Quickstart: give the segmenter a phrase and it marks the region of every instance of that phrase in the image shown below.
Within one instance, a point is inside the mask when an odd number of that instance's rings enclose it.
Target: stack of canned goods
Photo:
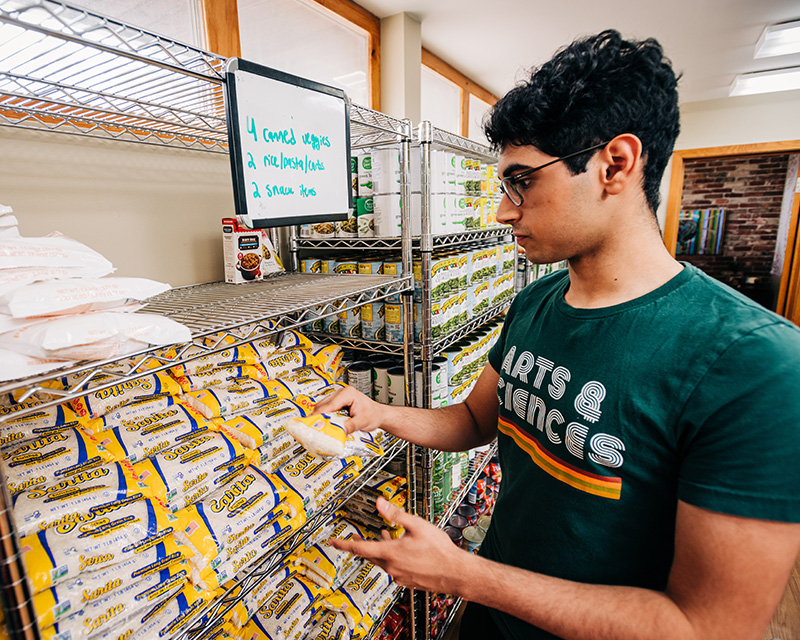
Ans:
[[[460,251],[439,251],[434,254],[431,267],[431,337],[435,339],[449,334],[457,330],[467,322],[513,296],[516,264],[516,247],[513,242],[487,248],[483,246],[472,246]],[[420,260],[413,262],[415,292],[415,332],[417,341],[421,339],[422,327],[422,269]]]
[[[368,355],[364,354],[361,359],[348,361],[344,365],[346,372],[346,382],[350,385],[376,401],[384,404],[397,405],[401,406],[405,404],[405,372],[402,361],[372,354]]]
[[[342,311],[337,315],[320,318],[312,322],[310,329],[344,336],[398,343],[403,343],[403,316],[401,294],[395,294],[382,301],[372,303]],[[362,252],[356,255],[341,255],[335,258],[306,257],[300,260],[300,272],[375,275],[380,274],[400,277],[404,273],[400,254],[380,254],[376,252]]]
[[[448,405],[460,403],[467,397],[474,386],[481,372],[488,361],[488,352],[499,336],[502,325],[502,320],[498,319],[484,326],[447,348],[440,356],[446,360],[444,366],[446,373],[447,394],[442,405]]]

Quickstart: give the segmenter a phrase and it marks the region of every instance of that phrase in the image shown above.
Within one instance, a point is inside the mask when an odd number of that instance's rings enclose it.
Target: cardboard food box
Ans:
[[[225,283],[244,283],[262,279],[269,274],[284,271],[283,266],[268,236],[267,229],[251,229],[240,224],[233,218],[222,218],[223,240],[223,255],[225,270]]]

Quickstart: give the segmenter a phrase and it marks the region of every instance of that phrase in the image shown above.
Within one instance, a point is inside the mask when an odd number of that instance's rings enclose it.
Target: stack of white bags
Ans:
[[[9,207],[0,204],[0,381],[21,378],[85,360],[101,360],[125,356],[150,347],[185,342],[191,339],[191,333],[185,326],[159,315],[135,313],[146,299],[170,289],[169,285],[141,278],[107,277],[115,269],[106,258],[82,244],[57,233],[44,237],[22,237],[19,233],[16,218]]]

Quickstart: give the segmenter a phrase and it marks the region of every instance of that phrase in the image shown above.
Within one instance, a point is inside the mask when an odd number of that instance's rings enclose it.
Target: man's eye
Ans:
[[[519,190],[524,191],[530,188],[533,182],[532,178],[525,177],[515,181],[516,186]]]

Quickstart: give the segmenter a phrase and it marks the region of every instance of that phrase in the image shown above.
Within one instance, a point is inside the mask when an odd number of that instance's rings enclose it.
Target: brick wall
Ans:
[[[769,274],[776,244],[782,198],[788,163],[788,154],[714,158],[686,159],[683,195],[681,209],[724,208],[727,213],[722,247],[720,255],[706,255],[678,256],[768,307],[773,305]]]

